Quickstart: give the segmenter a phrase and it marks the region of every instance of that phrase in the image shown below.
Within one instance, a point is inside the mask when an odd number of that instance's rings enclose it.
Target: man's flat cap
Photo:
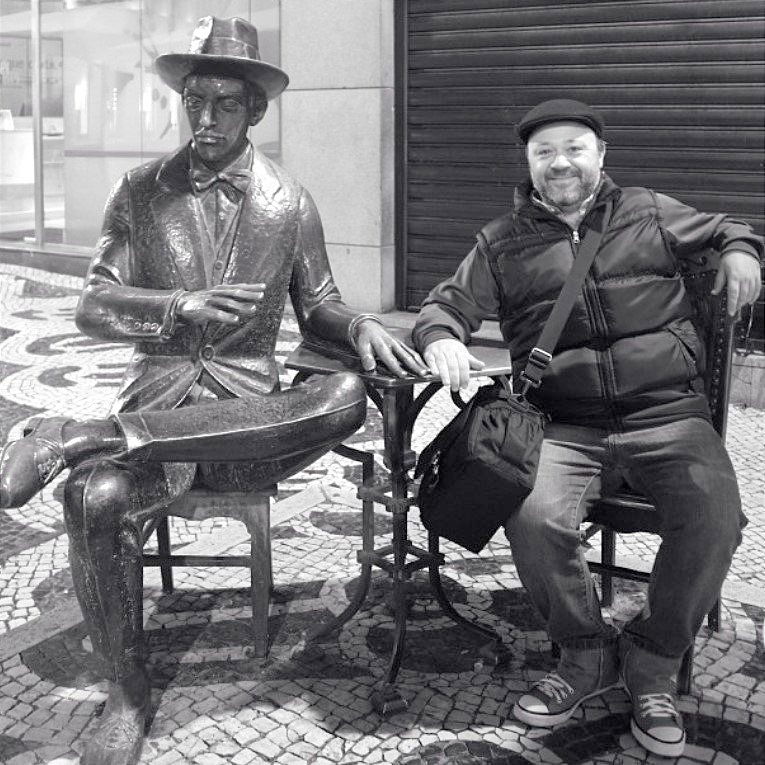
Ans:
[[[584,103],[570,99],[554,99],[540,103],[525,114],[518,124],[517,129],[521,141],[525,144],[536,129],[548,123],[563,121],[574,121],[583,123],[592,129],[599,138],[603,138],[604,123],[603,118],[596,110]]]

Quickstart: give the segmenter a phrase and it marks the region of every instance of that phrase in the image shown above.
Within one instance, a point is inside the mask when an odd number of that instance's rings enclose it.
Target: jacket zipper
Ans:
[[[583,293],[588,314],[592,317],[593,325],[598,333],[605,338],[607,333],[607,325],[603,315],[593,278],[588,273],[583,286]],[[598,366],[605,399],[605,403],[615,430],[621,431],[621,424],[613,406],[613,394],[610,383],[610,371],[607,360],[603,360]],[[576,257],[581,239],[578,229],[572,229],[571,238],[573,254]]]

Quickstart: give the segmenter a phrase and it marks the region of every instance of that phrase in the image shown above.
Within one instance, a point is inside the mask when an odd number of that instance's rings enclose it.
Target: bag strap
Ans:
[[[610,198],[606,204],[600,230],[593,226],[589,228],[576,255],[572,269],[569,273],[536,345],[531,351],[526,365],[520,376],[523,382],[521,394],[525,394],[530,387],[539,388],[542,377],[552,359],[552,355],[588,272],[594,260],[605,232],[609,225],[614,202]]]

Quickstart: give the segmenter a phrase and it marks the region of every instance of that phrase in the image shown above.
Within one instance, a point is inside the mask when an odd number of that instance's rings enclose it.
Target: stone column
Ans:
[[[332,270],[345,301],[363,310],[382,311],[394,308],[394,0],[281,0],[281,65],[290,77],[290,86],[281,97],[282,163],[308,188],[321,212]]]

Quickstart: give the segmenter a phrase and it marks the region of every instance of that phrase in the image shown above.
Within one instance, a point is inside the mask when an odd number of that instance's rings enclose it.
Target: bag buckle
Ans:
[[[552,354],[538,347],[534,347],[530,352],[526,368],[519,374],[524,383],[524,394],[529,387],[538,388],[541,384],[541,380],[542,376],[552,359]]]

